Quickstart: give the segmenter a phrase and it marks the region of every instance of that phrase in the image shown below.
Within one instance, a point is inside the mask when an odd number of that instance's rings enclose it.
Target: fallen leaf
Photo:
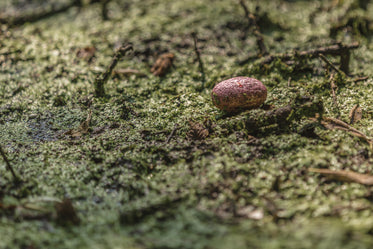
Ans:
[[[353,124],[362,119],[362,110],[360,106],[359,105],[355,105],[351,110],[349,114],[350,124]]]
[[[319,169],[315,168],[309,168],[308,171],[310,172],[319,173],[326,176],[332,180],[334,180],[346,182],[352,182],[361,184],[366,185],[373,185],[373,175],[369,175],[357,173],[352,171],[340,170]]]
[[[92,115],[92,110],[90,110],[86,119],[86,120],[81,123],[78,128],[68,130],[68,131],[62,134],[67,135],[74,137],[79,137],[83,135],[83,134],[87,134],[89,128]]]
[[[195,140],[202,140],[209,136],[209,131],[203,124],[189,120],[189,131],[187,132],[187,136],[192,139]]]
[[[93,46],[86,46],[88,47],[81,48],[77,50],[76,55],[77,57],[87,61],[89,62],[93,62],[92,61],[95,56],[96,48]]]
[[[156,76],[164,76],[168,71],[171,67],[173,62],[174,56],[174,54],[170,53],[167,53],[160,55],[157,59],[155,63],[151,69],[151,72]]]

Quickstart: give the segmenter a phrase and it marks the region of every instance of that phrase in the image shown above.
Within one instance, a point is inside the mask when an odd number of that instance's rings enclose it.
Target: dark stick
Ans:
[[[2,157],[6,164],[6,168],[10,171],[13,177],[13,178],[17,181],[21,180],[19,178],[12,167],[9,160],[8,159],[6,155],[1,146],[0,147],[0,153]]]
[[[165,142],[165,144],[168,144],[173,136],[174,136],[175,133],[178,128],[178,124],[176,123],[174,126],[174,127],[170,134]]]
[[[196,33],[192,33],[193,38],[194,42],[194,50],[197,57],[197,59],[199,63],[199,70],[201,74],[202,78],[202,89],[203,89],[205,82],[205,78],[204,65],[200,55],[200,52],[197,45],[197,35]]]
[[[351,58],[350,53],[350,51],[346,49],[345,48],[344,52],[341,53],[340,62],[340,69],[347,74],[349,73],[349,66],[350,56]]]
[[[102,5],[102,16],[103,20],[109,20],[108,11],[108,5],[111,0],[103,0]]]
[[[284,61],[289,60],[296,58],[314,58],[319,57],[319,54],[326,55],[340,56],[343,57],[343,61],[340,63],[344,66],[341,66],[341,70],[347,74],[348,72],[344,71],[349,67],[345,64],[349,64],[349,56],[345,53],[350,52],[351,49],[355,49],[359,47],[359,42],[355,42],[350,44],[338,44],[325,47],[322,47],[314,49],[302,51],[298,51],[291,53],[280,54],[274,55],[269,55],[265,57],[261,62],[262,65],[270,63],[276,59],[279,59]]]
[[[128,45],[122,45],[116,52],[111,63],[107,69],[104,73],[97,76],[94,83],[95,93],[96,97],[101,97],[105,96],[105,91],[104,86],[105,84],[108,80],[111,75],[113,70],[117,64],[125,55],[127,51],[132,50],[133,50],[133,48],[131,44],[126,44]]]
[[[256,42],[260,52],[260,55],[263,56],[268,55],[268,51],[264,43],[264,39],[259,27],[259,26],[256,20],[256,16],[254,14],[250,13],[247,7],[244,2],[244,0],[240,0],[240,4],[242,7],[245,13],[245,15],[249,22],[249,27],[253,27],[253,32],[256,38]]]
[[[353,78],[353,82],[356,82],[354,83],[367,80],[369,77],[367,76],[360,76],[362,77],[358,77],[354,79]]]
[[[342,75],[346,76],[346,74],[340,69],[339,69],[331,62],[322,54],[320,53],[318,56],[326,63],[337,72],[341,74]]]

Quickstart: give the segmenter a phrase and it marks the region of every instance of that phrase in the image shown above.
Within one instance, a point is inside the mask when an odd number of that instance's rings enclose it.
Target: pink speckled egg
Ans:
[[[256,108],[263,104],[266,99],[267,95],[267,90],[261,81],[253,78],[245,77],[236,77],[229,79],[225,80],[219,83],[213,88],[212,93],[212,100],[215,106],[224,111],[229,112],[237,112],[241,110],[250,109]]]

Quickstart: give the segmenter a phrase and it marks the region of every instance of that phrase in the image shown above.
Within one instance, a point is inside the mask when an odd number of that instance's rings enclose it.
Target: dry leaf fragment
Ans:
[[[87,134],[89,128],[92,115],[92,110],[90,110],[87,117],[85,121],[84,121],[75,129],[71,129],[64,133],[62,134],[67,135],[69,135],[73,137],[79,137],[83,135],[83,134]]]
[[[209,131],[203,124],[196,122],[192,122],[190,119],[189,124],[190,128],[187,134],[188,137],[194,140],[202,140],[209,136]]]
[[[354,106],[351,110],[349,114],[350,124],[353,124],[362,119],[362,110],[361,108],[358,104]]]
[[[202,125],[202,123],[194,122],[193,120],[189,120],[189,130],[187,133],[188,138],[195,140],[202,140],[206,138],[212,133],[215,126],[211,120],[207,118],[206,117]]]
[[[309,168],[308,171],[310,172],[319,173],[326,176],[332,180],[334,180],[346,182],[350,182],[357,183],[365,185],[373,185],[373,175],[369,175],[357,173],[352,171],[340,170],[319,169],[315,168]]]
[[[173,62],[174,56],[174,54],[170,53],[164,53],[158,57],[155,63],[151,69],[151,72],[156,76],[164,76],[168,71],[171,67]]]
[[[77,57],[87,61],[88,62],[92,62],[92,61],[95,56],[96,48],[93,46],[86,46],[88,47],[81,48],[77,50],[76,55]]]

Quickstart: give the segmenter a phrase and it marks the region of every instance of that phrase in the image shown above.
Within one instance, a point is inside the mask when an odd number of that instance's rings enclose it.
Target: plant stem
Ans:
[[[133,50],[133,48],[131,44],[126,44],[128,45],[122,45],[116,52],[111,63],[107,69],[104,73],[97,76],[94,83],[95,92],[95,96],[97,97],[101,97],[105,96],[105,91],[104,86],[105,84],[108,80],[111,75],[113,70],[117,64],[125,55],[127,51],[132,50]]]

